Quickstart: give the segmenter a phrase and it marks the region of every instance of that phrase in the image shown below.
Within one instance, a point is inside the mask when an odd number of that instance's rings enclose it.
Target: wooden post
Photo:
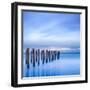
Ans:
[[[43,60],[43,53],[42,55],[43,51],[41,51],[41,60]]]
[[[53,51],[51,51],[51,61],[53,61]]]
[[[50,63],[50,49],[48,52],[48,57]]]
[[[40,62],[40,49],[38,49],[37,53],[38,59],[37,57],[38,64],[39,66]]]
[[[35,55],[36,63],[38,59],[38,54],[37,49]]]
[[[32,50],[30,56],[31,54],[31,64],[33,60],[33,55]]]
[[[56,60],[55,56],[56,52],[54,50],[54,60]]]
[[[56,59],[56,50],[55,52],[55,61]]]
[[[43,49],[41,52],[42,63],[44,64],[45,60],[45,51]]]
[[[26,60],[27,68],[29,68],[30,60],[29,61],[30,57],[29,55],[30,53],[30,49],[28,47],[26,50]]]
[[[32,58],[33,66],[34,68],[35,66],[35,49],[33,47],[32,51],[32,55],[33,59]]]
[[[60,51],[57,51],[57,59],[61,58],[60,57]]]
[[[46,58],[46,64],[48,61],[48,50],[46,50],[46,56],[45,54]]]
[[[52,61],[52,53],[50,49],[50,61]]]

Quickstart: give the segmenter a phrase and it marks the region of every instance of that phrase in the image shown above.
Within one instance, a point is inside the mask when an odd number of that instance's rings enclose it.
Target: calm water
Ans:
[[[48,63],[44,63],[43,65],[40,59],[40,64],[39,66],[37,62],[34,68],[32,64],[30,64],[30,68],[28,69],[26,64],[25,63],[25,53],[23,56],[24,60],[23,61],[23,77],[37,77],[52,76],[56,76],[71,75],[80,75],[80,54],[78,53],[70,54],[72,53],[67,54],[61,53],[60,55],[60,59],[59,60],[55,60],[50,62],[48,60]]]

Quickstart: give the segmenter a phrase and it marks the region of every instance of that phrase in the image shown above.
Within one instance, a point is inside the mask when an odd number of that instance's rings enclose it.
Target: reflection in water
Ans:
[[[23,59],[24,57],[23,62],[23,77],[36,77],[45,76],[49,76],[64,75],[79,75],[80,73],[80,53],[78,54],[63,54],[59,51],[55,50],[43,50],[37,49],[37,50],[33,48],[34,49],[27,48],[25,53],[22,55],[24,56]]]
[[[45,65],[43,65],[51,62],[55,60],[58,60],[60,57],[60,51],[45,50],[39,50],[41,49],[35,50],[34,47],[31,51],[29,48],[27,48],[25,53],[25,57],[26,63],[25,62],[26,70],[26,77],[28,77],[28,75],[31,74],[31,76],[43,76],[47,75],[47,72],[44,72],[45,68]],[[29,73],[29,74],[27,73],[31,71],[28,71],[31,69],[32,67],[32,73]],[[41,65],[43,70],[40,69],[40,67]]]

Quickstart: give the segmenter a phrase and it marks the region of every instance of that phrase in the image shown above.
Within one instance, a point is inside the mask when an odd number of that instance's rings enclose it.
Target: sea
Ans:
[[[54,76],[58,76],[73,75],[80,75],[80,53],[60,53],[60,58],[50,62],[48,60],[48,62],[43,64],[41,60],[40,59],[40,63],[38,66],[38,63],[35,63],[35,67],[34,68],[32,63],[29,64],[29,68],[27,68],[27,63],[26,65],[25,61],[26,63],[25,54],[23,54],[23,58],[22,73],[23,75],[21,76],[26,77],[41,77]]]

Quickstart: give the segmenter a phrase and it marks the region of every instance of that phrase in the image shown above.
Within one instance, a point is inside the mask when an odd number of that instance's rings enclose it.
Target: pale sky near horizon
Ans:
[[[80,14],[76,14],[64,13],[51,13],[41,12],[37,12],[23,11],[23,36],[24,42],[23,40],[24,46],[24,48],[28,47],[33,48],[46,48],[50,47],[65,48],[80,48]]]

